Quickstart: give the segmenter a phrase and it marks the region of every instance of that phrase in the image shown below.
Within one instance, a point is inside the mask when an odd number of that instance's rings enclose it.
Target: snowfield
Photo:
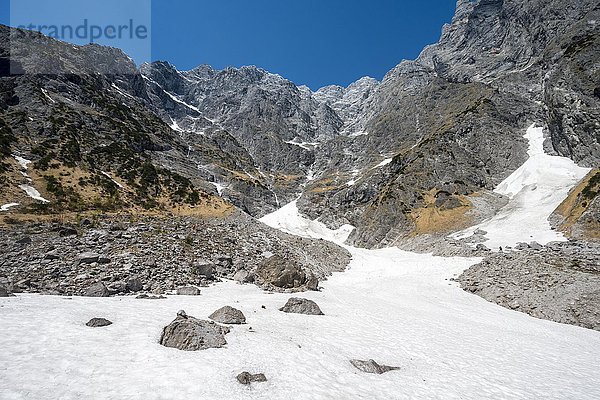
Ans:
[[[508,197],[509,203],[489,220],[451,236],[457,239],[470,237],[478,229],[487,232],[486,239],[483,244],[494,251],[498,251],[500,247],[515,247],[519,242],[528,243],[535,241],[543,245],[553,241],[563,241],[567,240],[561,233],[551,229],[548,218],[568,196],[570,190],[574,187],[589,173],[591,169],[579,167],[571,159],[545,154],[543,128],[538,128],[532,125],[524,136],[529,141],[528,160],[496,188],[495,192]]]
[[[227,282],[204,289],[200,297],[171,296],[166,300],[139,300],[129,297],[99,299],[25,295],[0,300],[0,399],[14,399],[312,399],[600,399],[600,332],[536,319],[498,306],[463,291],[449,279],[478,261],[474,259],[437,257],[410,253],[395,249],[365,250],[347,247],[354,254],[349,270],[323,283],[324,290],[299,295],[317,301],[326,316],[289,315],[278,311],[291,295],[266,293],[253,286]],[[249,324],[233,327],[226,348],[187,353],[158,345],[162,328],[174,319],[178,309],[202,319],[225,304],[243,310]],[[308,237],[321,237],[341,243],[349,235],[348,226],[333,232],[318,222],[301,218],[294,202],[262,220],[284,231]],[[374,359],[383,364],[398,366],[402,369],[379,376],[361,373],[348,362],[353,359]],[[269,381],[246,387],[236,382],[236,375],[245,370],[265,373]],[[115,324],[105,328],[88,328],[84,324],[93,317],[106,317]]]

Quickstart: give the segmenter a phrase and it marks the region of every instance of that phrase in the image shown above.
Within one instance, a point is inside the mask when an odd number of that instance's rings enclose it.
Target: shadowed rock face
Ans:
[[[187,316],[184,312],[179,312],[177,318],[167,326],[163,330],[159,343],[164,346],[186,351],[193,351],[204,350],[210,348],[220,348],[228,344],[224,336],[229,332],[229,328],[217,324],[211,321],[206,321]]]

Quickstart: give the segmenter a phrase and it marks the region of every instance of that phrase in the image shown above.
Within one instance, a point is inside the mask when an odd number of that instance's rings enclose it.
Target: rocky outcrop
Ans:
[[[482,262],[465,271],[458,279],[463,289],[507,308],[526,313],[535,317],[579,326],[600,331],[600,246],[597,242],[573,242],[553,243],[545,247],[537,246],[522,246],[520,252],[500,253],[491,255]]]
[[[314,301],[306,299],[300,298],[290,298],[284,306],[279,310],[288,313],[301,314],[310,315],[324,315],[319,307]]]
[[[185,311],[179,311],[176,319],[163,329],[159,343],[166,347],[170,347],[185,351],[194,351],[203,350],[211,348],[220,348],[228,344],[224,336],[229,332],[229,328],[217,324],[211,321],[200,320],[186,315]]]
[[[600,240],[600,197],[598,196],[600,192],[600,168],[594,168],[581,183],[570,192],[568,197],[557,209],[553,214],[550,219],[553,226],[572,238],[582,240]]]
[[[243,313],[239,310],[229,306],[225,306],[217,310],[210,315],[208,318],[219,323],[226,324],[246,324],[246,318]]]
[[[300,269],[306,275],[324,279],[336,271],[343,271],[350,260],[350,254],[340,247],[329,242],[296,237],[279,232],[240,213],[225,219],[220,218],[168,217],[162,218],[133,215],[108,216],[95,219],[94,226],[82,227],[78,237],[62,237],[59,233],[61,224],[41,222],[37,224],[19,224],[0,226],[0,252],[3,256],[0,278],[0,284],[16,292],[49,293],[68,295],[84,295],[90,286],[94,286],[96,295],[122,295],[143,292],[155,294],[171,293],[182,287],[193,286],[197,289],[224,278],[231,279],[237,278],[249,283],[254,281],[255,272],[259,265],[273,254],[284,254],[288,262]],[[95,263],[85,264],[79,263],[79,255],[86,252],[105,254],[111,261],[106,264]],[[16,242],[26,233],[31,237],[32,245],[24,247]],[[291,290],[305,290],[304,285]],[[48,257],[49,252],[60,256]],[[206,275],[214,269],[212,276]]]

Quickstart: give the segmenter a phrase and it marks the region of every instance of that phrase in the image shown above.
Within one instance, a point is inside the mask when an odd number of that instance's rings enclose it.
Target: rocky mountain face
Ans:
[[[440,42],[425,49],[417,61],[404,61],[388,74],[377,90],[367,109],[366,136],[357,138],[345,148],[354,155],[330,162],[322,174],[323,179],[310,185],[299,203],[304,211],[312,217],[320,217],[333,224],[349,223],[358,227],[352,238],[355,244],[369,246],[390,245],[409,235],[444,233],[471,224],[495,209],[500,200],[489,192],[526,159],[526,146],[522,136],[526,126],[531,123],[544,124],[549,132],[548,151],[569,157],[584,166],[596,166],[600,157],[598,115],[600,77],[598,73],[599,4],[595,1],[566,2],[560,1],[537,1],[467,0],[458,2],[456,15],[450,25],[445,26]],[[350,159],[364,153],[387,160],[387,165],[357,161],[363,168],[347,184]]]
[[[79,47],[4,27],[0,29],[0,113],[1,166],[4,203],[30,204],[30,211],[142,208],[215,215],[228,214],[233,206],[258,218],[297,198],[300,211],[335,228],[347,223],[357,226],[350,242],[365,247],[386,246],[415,235],[438,235],[464,228],[494,213],[505,201],[491,190],[527,159],[527,144],[522,134],[532,122],[548,128],[547,151],[569,157],[583,166],[598,166],[600,157],[599,133],[600,85],[598,50],[600,11],[597,1],[459,0],[452,23],[444,27],[440,41],[424,50],[417,60],[400,62],[381,82],[366,77],[347,87],[329,86],[315,92],[256,67],[230,68],[219,71],[205,65],[184,72],[165,62],[146,64],[138,70],[129,58],[117,50],[94,46]],[[32,185],[49,203],[30,200],[19,186]],[[15,156],[34,161],[26,171]],[[595,201],[585,201],[582,216]],[[17,70],[38,72],[14,76]]]

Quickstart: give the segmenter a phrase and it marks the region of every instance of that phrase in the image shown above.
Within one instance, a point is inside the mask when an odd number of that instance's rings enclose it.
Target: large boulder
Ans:
[[[382,374],[391,371],[401,369],[398,367],[393,367],[379,364],[372,359],[367,361],[359,360],[354,359],[349,362],[356,368],[364,372],[374,374]]]
[[[112,324],[112,322],[106,319],[102,318],[92,318],[88,323],[87,321],[86,326],[91,327],[103,327],[108,326]]]
[[[246,324],[246,319],[243,313],[239,310],[229,306],[225,306],[214,312],[209,316],[209,319],[224,324]]]
[[[287,302],[284,307],[279,310],[287,313],[291,313],[311,315],[324,315],[320,308],[314,301],[306,299],[300,298],[290,298]]]
[[[200,320],[186,315],[185,311],[180,311],[177,315],[176,319],[164,328],[159,343],[164,346],[174,348],[185,351],[194,351],[203,350],[211,348],[221,348],[227,344],[225,336],[229,332],[229,328],[217,324],[211,321]]]
[[[110,293],[107,287],[101,282],[99,282],[87,288],[84,294],[85,297],[109,297]]]
[[[259,264],[256,270],[256,275],[259,284],[266,285],[271,285],[277,288],[286,289],[292,289],[301,288],[311,290],[316,290],[318,286],[318,281],[314,275],[310,272],[306,273],[296,262],[277,256],[272,256]]]

